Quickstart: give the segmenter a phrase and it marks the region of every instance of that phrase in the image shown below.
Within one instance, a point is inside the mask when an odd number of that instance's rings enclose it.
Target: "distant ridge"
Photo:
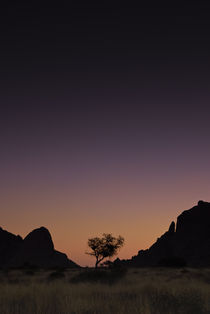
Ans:
[[[210,202],[199,201],[197,205],[188,210],[183,211],[181,215],[178,216],[176,226],[174,221],[171,223],[168,230],[147,250],[140,250],[136,256],[134,256],[129,260],[121,260],[117,259],[114,263],[121,263],[130,266],[159,266],[157,265],[168,266],[185,265],[197,267],[205,267],[210,266]]]
[[[41,227],[30,232],[23,240],[19,235],[17,236],[7,231],[0,228],[0,267],[22,267],[26,265],[49,268],[52,267],[79,267],[77,264],[67,258],[66,254],[60,252],[55,250],[53,242],[49,231],[45,227]]]

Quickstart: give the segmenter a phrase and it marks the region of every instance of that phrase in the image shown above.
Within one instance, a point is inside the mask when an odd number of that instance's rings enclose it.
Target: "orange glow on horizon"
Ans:
[[[54,244],[56,249],[67,254],[70,259],[83,266],[89,266],[94,264],[94,259],[84,253],[88,250],[87,243],[88,238],[94,236],[99,236],[105,232],[111,233],[115,236],[122,235],[125,239],[125,244],[118,256],[123,259],[131,258],[132,256],[137,254],[139,249],[145,249],[152,245],[168,228],[172,220],[176,221],[176,217],[184,210],[190,208],[196,204],[199,199],[209,200],[208,185],[206,182],[206,190],[204,190],[196,184],[181,194],[181,190],[186,183],[182,181],[182,185],[177,186],[176,194],[172,193],[169,186],[164,186],[166,194],[162,193],[163,185],[152,191],[146,190],[140,191],[136,185],[136,189],[130,189],[123,186],[118,187],[114,186],[99,191],[100,193],[94,195],[90,193],[90,189],[83,193],[83,197],[79,199],[78,195],[71,197],[67,194],[59,192],[53,195],[39,189],[36,195],[34,190],[26,195],[22,192],[18,188],[10,194],[10,199],[6,193],[1,204],[4,211],[2,217],[2,227],[8,231],[25,237],[29,232],[38,227],[43,226],[48,228],[52,236]],[[195,199],[196,191],[198,195]]]

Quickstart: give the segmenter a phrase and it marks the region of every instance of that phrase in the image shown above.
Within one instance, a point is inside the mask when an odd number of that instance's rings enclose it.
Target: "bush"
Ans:
[[[35,275],[35,271],[29,269],[22,272],[24,273],[24,274],[28,276],[32,276]]]
[[[58,280],[63,279],[65,278],[65,274],[61,271],[54,271],[56,272],[52,272],[51,275],[50,273],[47,279],[48,282]]]
[[[72,278],[70,280],[71,283],[92,282],[97,282],[106,284],[110,284],[110,285],[115,283],[122,279],[126,274],[127,273],[127,269],[125,268],[114,268],[110,270],[108,269],[102,269],[94,270],[96,269],[82,271],[78,274]]]

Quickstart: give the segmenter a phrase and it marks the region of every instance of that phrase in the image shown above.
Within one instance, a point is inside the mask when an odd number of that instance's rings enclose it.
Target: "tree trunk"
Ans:
[[[100,261],[96,260],[95,267],[96,270],[98,267],[99,262]]]

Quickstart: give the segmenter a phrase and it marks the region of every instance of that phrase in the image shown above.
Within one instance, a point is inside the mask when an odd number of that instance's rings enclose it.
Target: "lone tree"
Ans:
[[[117,254],[117,252],[124,244],[124,239],[121,235],[117,238],[113,237],[112,234],[108,234],[104,233],[102,238],[96,237],[88,239],[88,245],[91,249],[92,251],[86,253],[92,256],[95,256],[96,260],[95,267],[97,269],[100,262],[104,260],[105,258],[112,257]]]

